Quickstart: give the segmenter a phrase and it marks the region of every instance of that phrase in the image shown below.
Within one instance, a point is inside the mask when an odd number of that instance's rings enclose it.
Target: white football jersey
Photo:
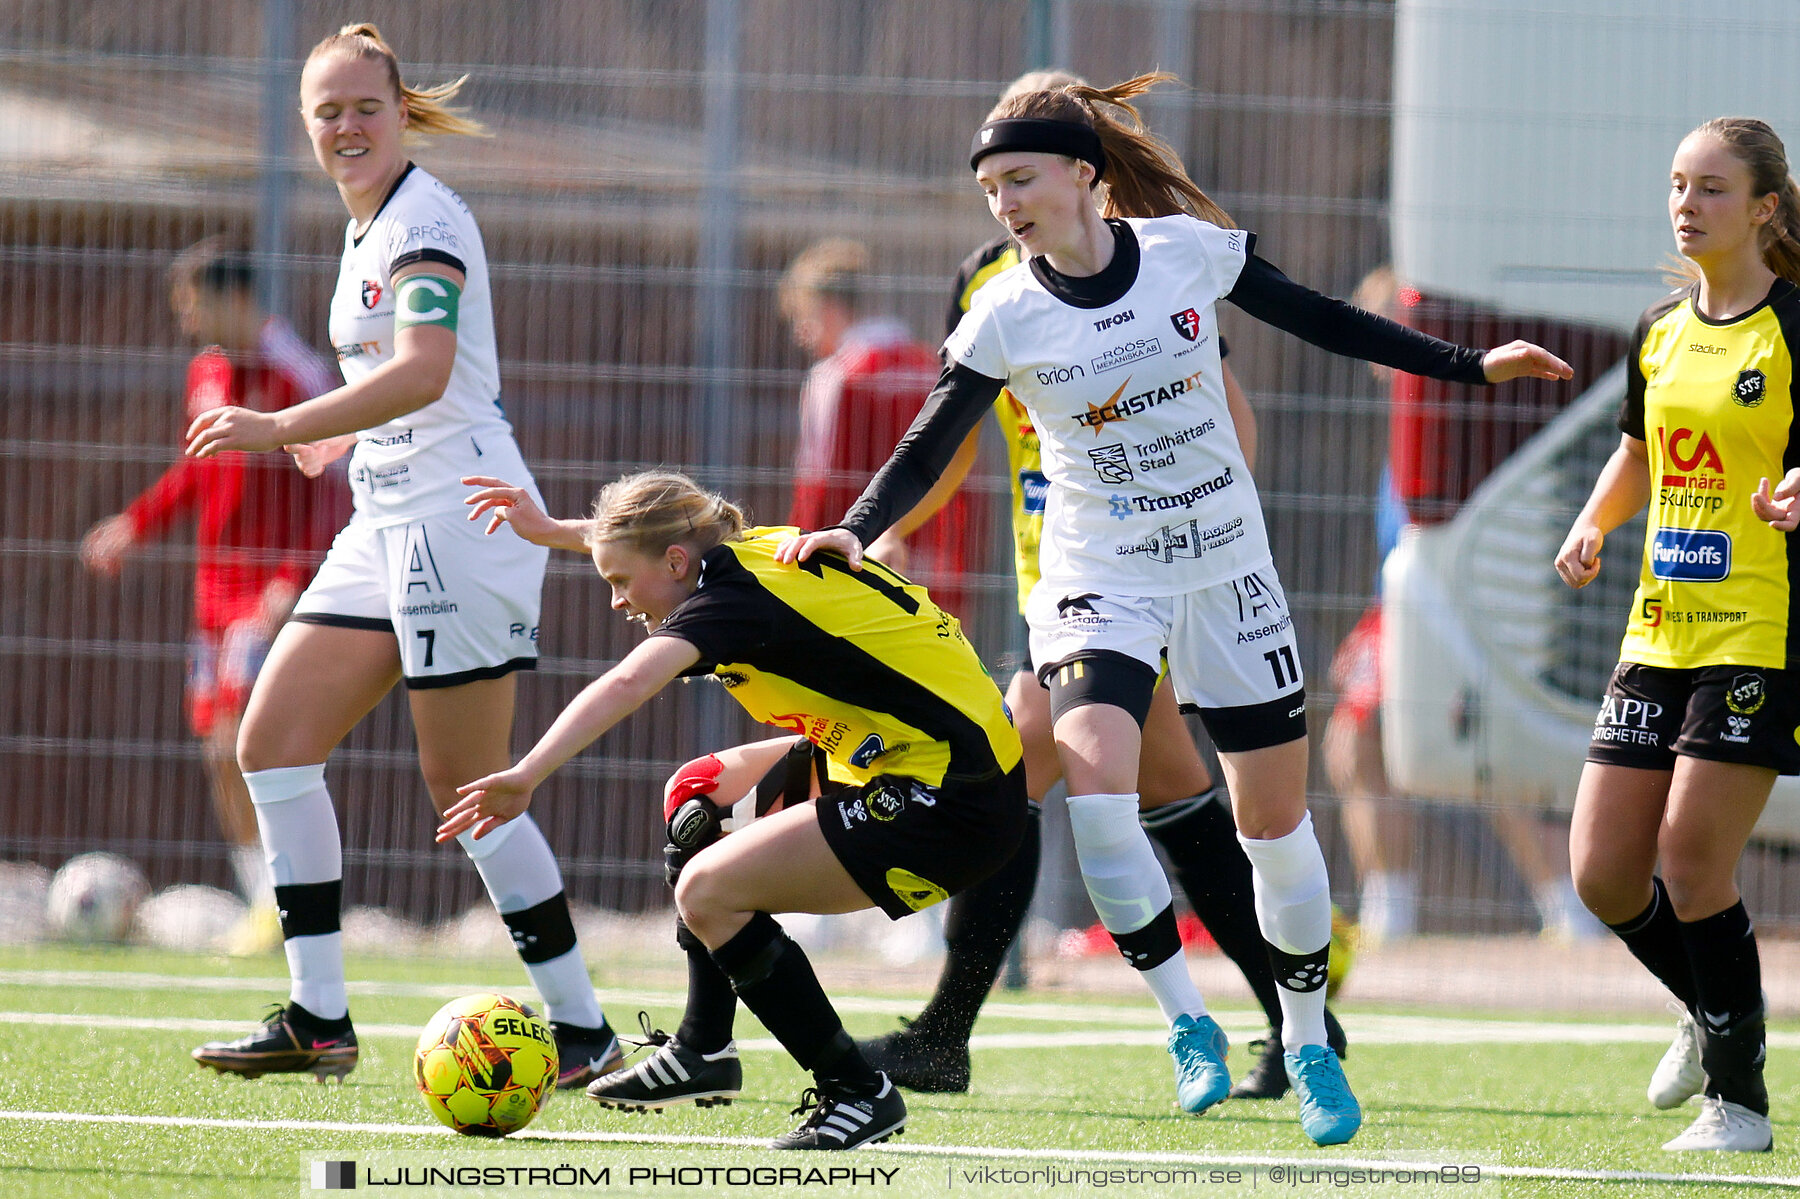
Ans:
[[[449,383],[440,399],[377,427],[360,431],[349,473],[359,517],[380,526],[459,509],[468,490],[459,481],[466,474],[497,475],[524,486],[531,483],[499,402],[500,385],[487,262],[479,228],[460,196],[417,165],[409,167],[361,237],[356,237],[354,219],[347,228],[338,282],[331,302],[329,332],[345,381],[353,383],[393,358],[395,302],[392,272],[419,261],[438,262],[465,274],[458,313],[456,355]]]
[[[1050,482],[1040,562],[1045,585],[1059,590],[1091,589],[1150,597],[1182,593],[1248,574],[1271,561],[1258,497],[1240,448],[1225,396],[1214,303],[1232,290],[1250,254],[1254,235],[1181,216],[1125,220],[1138,241],[1137,278],[1117,301],[1095,309],[1053,293],[1025,262],[995,277],[976,294],[970,310],[944,345],[948,360],[998,380],[1028,409],[1041,441],[1045,474]]]

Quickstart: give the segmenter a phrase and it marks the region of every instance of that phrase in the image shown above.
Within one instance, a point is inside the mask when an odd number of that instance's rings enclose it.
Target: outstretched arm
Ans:
[[[580,520],[561,520],[551,517],[541,509],[526,490],[495,477],[485,476],[465,476],[460,482],[481,489],[464,499],[471,509],[467,519],[474,522],[487,514],[489,522],[484,532],[492,536],[504,523],[523,539],[548,548],[584,552],[588,549],[586,538],[589,522]]]
[[[1227,299],[1252,316],[1334,353],[1373,362],[1402,372],[1468,384],[1497,383],[1520,377],[1569,379],[1573,368],[1544,349],[1519,340],[1488,351],[1457,346],[1298,284],[1260,257],[1251,255]]]
[[[527,809],[534,789],[560,766],[659,692],[662,688],[699,660],[699,652],[693,644],[674,636],[656,636],[641,643],[615,667],[583,690],[562,712],[536,744],[513,768],[466,783],[457,789],[462,798],[446,810],[435,839],[442,843],[469,829],[477,840]]]
[[[924,525],[945,506],[959,489],[971,470],[976,458],[980,434],[978,428],[970,431],[941,476],[918,504],[868,545],[867,553],[895,569],[904,572],[907,568],[906,539]]]

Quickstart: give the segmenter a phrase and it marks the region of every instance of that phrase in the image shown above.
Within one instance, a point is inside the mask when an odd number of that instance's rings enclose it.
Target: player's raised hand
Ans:
[[[1596,525],[1578,525],[1571,529],[1555,559],[1555,567],[1564,582],[1576,589],[1583,587],[1597,577],[1601,566],[1600,553],[1605,535]]]
[[[474,839],[479,840],[501,825],[527,811],[536,783],[527,774],[515,768],[484,777],[458,787],[456,792],[463,797],[445,811],[435,838],[440,843],[448,841],[465,831],[471,831]]]
[[[556,547],[567,545],[567,522],[558,521],[545,513],[526,489],[491,476],[465,476],[461,482],[479,489],[464,500],[471,510],[467,519],[474,521],[486,515],[490,518],[484,533],[491,535],[504,525],[510,526],[517,535],[534,544]]]
[[[1800,523],[1800,481],[1800,467],[1789,471],[1771,493],[1767,477],[1760,479],[1757,490],[1752,497],[1752,507],[1757,517],[1779,531],[1792,532]]]
[[[192,423],[187,432],[188,444],[186,452],[191,457],[206,458],[228,451],[255,452],[273,450],[283,445],[286,440],[281,431],[278,415],[235,406],[224,406],[201,413]]]
[[[1483,359],[1484,374],[1490,383],[1498,383],[1521,377],[1551,380],[1566,380],[1572,377],[1572,366],[1540,346],[1520,340],[1488,350]]]
[[[856,536],[847,529],[832,528],[785,539],[775,552],[776,561],[790,564],[804,561],[820,550],[833,550],[843,555],[852,569],[861,570],[864,547]]]

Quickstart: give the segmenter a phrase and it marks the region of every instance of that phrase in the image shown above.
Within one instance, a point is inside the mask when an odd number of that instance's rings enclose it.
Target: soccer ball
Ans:
[[[88,943],[116,943],[126,941],[139,906],[150,891],[142,871],[131,861],[117,854],[94,852],[71,858],[54,874],[47,891],[47,912],[51,932],[67,940]]]
[[[527,1126],[554,1093],[560,1060],[555,1038],[547,1023],[528,1007],[502,994],[483,993],[454,1000],[441,1008],[426,1025],[419,1038],[415,1056],[415,1078],[429,1108],[441,1122],[463,1135],[501,1137]]]

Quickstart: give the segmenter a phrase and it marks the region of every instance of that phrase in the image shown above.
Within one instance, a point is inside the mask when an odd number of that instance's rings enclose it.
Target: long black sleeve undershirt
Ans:
[[[1289,279],[1276,267],[1252,253],[1227,299],[1253,317],[1329,351],[1381,364],[1403,372],[1467,384],[1486,384],[1482,350],[1457,346],[1308,288]],[[840,523],[866,546],[925,497],[968,434],[977,425],[1006,383],[953,363],[945,368],[922,409],[896,449]],[[1135,282],[1135,277],[1119,281],[1125,292]],[[1115,227],[1128,238],[1131,231],[1121,222]]]
[[[1232,291],[1225,298],[1253,317],[1333,353],[1370,361],[1399,371],[1458,383],[1486,385],[1482,362],[1486,351],[1454,345],[1308,288],[1286,277],[1278,268],[1253,254],[1247,261]]]
[[[1005,386],[1004,380],[992,378],[954,363],[946,366],[917,416],[886,463],[876,474],[839,526],[851,530],[866,547],[903,515],[911,511],[936,483],[965,439],[989,410]]]

